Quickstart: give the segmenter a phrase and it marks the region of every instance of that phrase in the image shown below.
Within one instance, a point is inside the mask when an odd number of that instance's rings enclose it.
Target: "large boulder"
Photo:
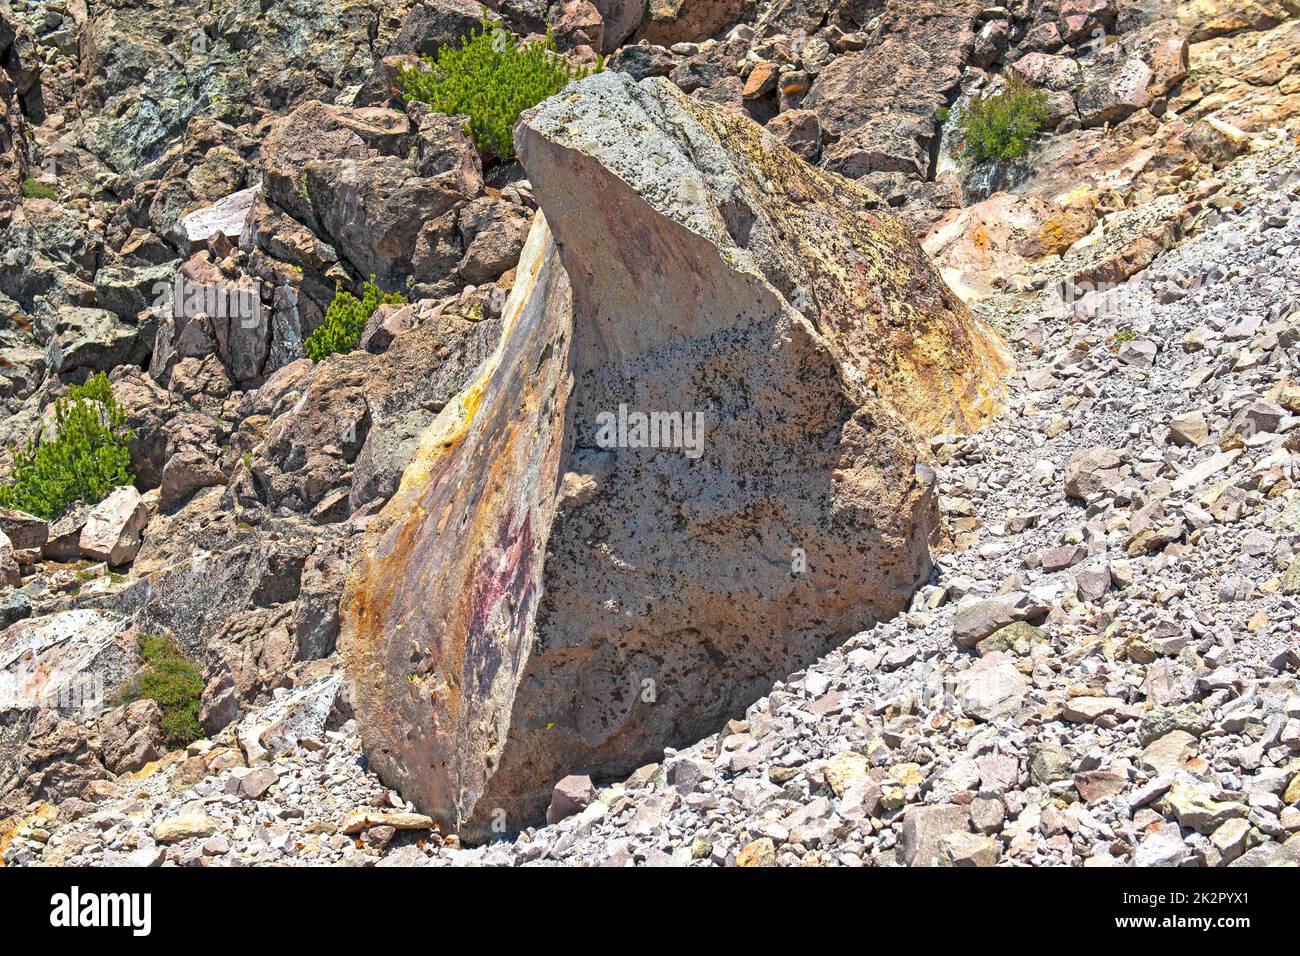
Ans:
[[[555,782],[572,772],[623,774],[738,714],[782,677],[869,624],[897,612],[931,567],[927,544],[937,524],[932,472],[916,452],[916,435],[973,428],[996,406],[1006,352],[942,283],[919,248],[873,194],[803,163],[746,119],[691,100],[666,81],[603,72],[525,115],[516,131],[521,157],[542,209],[522,253],[498,351],[429,428],[395,495],[368,530],[344,593],[341,642],[370,765],[418,806],[473,839],[494,823],[515,829],[542,819]]]

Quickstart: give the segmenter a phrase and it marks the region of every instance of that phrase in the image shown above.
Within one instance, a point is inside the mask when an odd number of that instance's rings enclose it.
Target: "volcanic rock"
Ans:
[[[521,256],[498,351],[429,428],[395,495],[370,529],[344,594],[341,642],[369,760],[385,780],[421,809],[473,840],[502,814],[512,830],[541,819],[556,782],[571,772],[630,773],[669,745],[705,734],[819,652],[902,607],[929,567],[928,541],[937,524],[931,473],[915,449],[917,435],[976,427],[996,404],[1006,353],[941,282],[919,248],[873,194],[811,168],[743,118],[692,101],[664,81],[607,73],[590,77],[523,117],[516,133],[525,169],[542,208]],[[663,434],[643,436],[637,415],[652,412]]]

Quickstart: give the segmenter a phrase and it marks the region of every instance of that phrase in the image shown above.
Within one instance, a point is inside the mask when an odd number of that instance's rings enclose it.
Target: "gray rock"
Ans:
[[[953,836],[964,837],[968,835],[970,815],[966,807],[950,805],[910,806],[905,813],[898,846],[900,862],[908,866],[939,866],[941,844],[945,837]],[[983,843],[971,849],[963,840],[956,844],[957,855],[964,858],[968,856],[968,851],[977,855],[982,851]]]
[[[1061,745],[1055,742],[1048,741],[1031,744],[1029,751],[1029,767],[1031,779],[1036,783],[1044,785],[1071,778],[1073,774],[1073,759]]]
[[[1192,857],[1192,852],[1182,838],[1179,826],[1175,823],[1167,822],[1153,830],[1148,831],[1137,848],[1134,860],[1135,865],[1141,867],[1178,867],[1187,863]]]

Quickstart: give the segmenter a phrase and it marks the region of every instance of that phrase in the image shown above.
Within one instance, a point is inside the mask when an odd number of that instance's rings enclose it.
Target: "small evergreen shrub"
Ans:
[[[126,413],[117,403],[106,375],[101,372],[92,377],[85,385],[71,387],[69,395],[56,401],[53,434],[38,439],[25,449],[10,448],[14,463],[10,484],[0,487],[0,507],[14,508],[48,519],[58,517],[76,500],[95,505],[114,487],[131,483],[129,443],[133,434],[126,426]]]
[[[57,192],[53,187],[29,176],[23,183],[22,194],[24,198],[31,198],[57,200]]]
[[[163,712],[161,726],[167,746],[172,749],[183,747],[204,735],[198,720],[203,684],[197,664],[182,653],[172,640],[164,636],[143,634],[139,637],[138,644],[144,665],[121,697],[119,703],[125,704],[142,699],[153,699]]]
[[[360,300],[339,286],[334,299],[327,310],[324,323],[310,334],[305,343],[306,354],[317,363],[332,354],[346,354],[354,349],[367,322],[380,304],[402,304],[406,300],[398,293],[386,294],[370,280],[364,283],[363,296]]]
[[[451,115],[467,114],[466,132],[479,149],[506,160],[515,156],[512,131],[520,113],[563,89],[569,82],[603,70],[603,56],[594,67],[577,65],[556,51],[552,31],[548,28],[545,40],[520,43],[512,33],[484,18],[478,32],[463,40],[459,50],[448,45],[438,50],[436,61],[425,55],[422,68],[403,69],[398,78],[408,99],[429,104],[434,110]]]
[[[1043,129],[1050,116],[1046,93],[1030,88],[1017,78],[1009,80],[1001,92],[975,99],[962,114],[958,123],[964,138],[964,154],[973,161],[1006,160],[1017,158],[1027,154],[1031,139]]]

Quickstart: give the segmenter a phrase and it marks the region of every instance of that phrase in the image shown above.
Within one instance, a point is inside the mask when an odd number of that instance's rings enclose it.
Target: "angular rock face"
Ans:
[[[267,197],[298,221],[332,242],[361,275],[374,275],[384,289],[402,288],[405,279],[416,275],[422,229],[482,190],[481,170],[472,147],[448,120],[430,118],[424,131],[403,113],[380,107],[352,109],[311,100],[273,124],[262,147]]]
[[[233,482],[241,504],[312,513],[319,522],[339,521],[375,497],[390,495],[433,414],[458,392],[492,350],[500,329],[493,319],[474,320],[455,314],[425,314],[425,309],[406,306],[416,326],[398,336],[381,356],[358,350],[332,359],[291,387],[288,380],[305,376],[310,364],[287,366],[268,382],[272,387],[248,400],[248,411],[267,418],[265,435],[252,447],[248,469]]]
[[[928,542],[937,522],[932,474],[915,452],[916,435],[977,426],[993,409],[1007,359],[998,339],[973,320],[875,195],[807,166],[743,118],[714,112],[663,82],[607,73],[584,80],[523,118],[516,139],[542,211],[521,258],[498,352],[431,426],[397,493],[371,528],[344,594],[341,644],[370,761],[405,796],[470,839],[539,821],[557,781],[569,773],[626,774],[670,745],[707,734],[785,676],[852,633],[900,609],[929,568]],[[680,426],[644,442],[637,415],[653,413]]]
[[[1076,95],[1081,120],[1085,128],[1120,122],[1167,92],[1187,75],[1189,63],[1188,44],[1176,22],[1164,19],[1124,37],[1118,42],[1104,48],[1085,69],[1083,85]]]
[[[574,283],[578,310],[598,323],[587,367],[617,362],[674,337],[707,334],[694,262],[706,249],[683,249],[674,235],[655,265],[643,260],[655,250],[653,236],[631,237],[648,204],[651,224],[669,219],[719,250],[726,266],[766,286],[809,321],[839,363],[853,365],[889,407],[920,433],[972,429],[982,423],[996,404],[1009,359],[997,336],[976,321],[930,266],[928,258],[875,193],[806,165],[743,116],[705,107],[656,77],[638,85],[622,74],[585,82],[581,99],[564,114],[567,98],[558,99],[519,130],[520,153]],[[644,311],[649,328],[619,329],[611,315],[625,309]],[[647,303],[648,292],[665,298]]]
[[[421,439],[421,446],[356,563],[343,599],[340,649],[348,663],[353,699],[363,723],[372,725],[369,755],[384,777],[445,819],[465,820],[491,774],[483,752],[498,753],[509,729],[509,701],[529,653],[546,543],[553,517],[569,382],[567,359],[572,328],[569,286],[543,218],[539,217],[525,246],[514,291],[506,307],[502,340],[475,380],[445,408]]]
[[[18,59],[15,47],[18,31],[8,18],[0,13],[0,155],[4,161],[0,166],[0,204],[16,200],[21,194],[22,184],[28,173],[30,159],[28,146],[23,127],[23,116],[20,105],[21,93],[26,92],[12,81],[19,71],[6,68],[4,63]]]
[[[43,781],[37,770],[40,765],[61,762],[50,755],[54,751],[65,755],[84,748],[82,743],[51,748],[49,739],[41,743],[43,720],[52,729],[60,714],[91,714],[116,693],[136,667],[135,638],[123,618],[91,609],[77,609],[17,622],[0,632],[0,793],[17,795],[18,803],[52,785],[50,778]]]
[[[822,154],[825,167],[855,179],[874,173],[900,172],[923,179],[929,170],[936,127],[934,116],[957,87],[974,44],[979,14],[985,5],[979,0],[952,0],[942,3],[925,0],[894,0],[881,15],[881,23],[867,48],[839,58],[820,74],[801,106],[815,111],[831,142]]]

